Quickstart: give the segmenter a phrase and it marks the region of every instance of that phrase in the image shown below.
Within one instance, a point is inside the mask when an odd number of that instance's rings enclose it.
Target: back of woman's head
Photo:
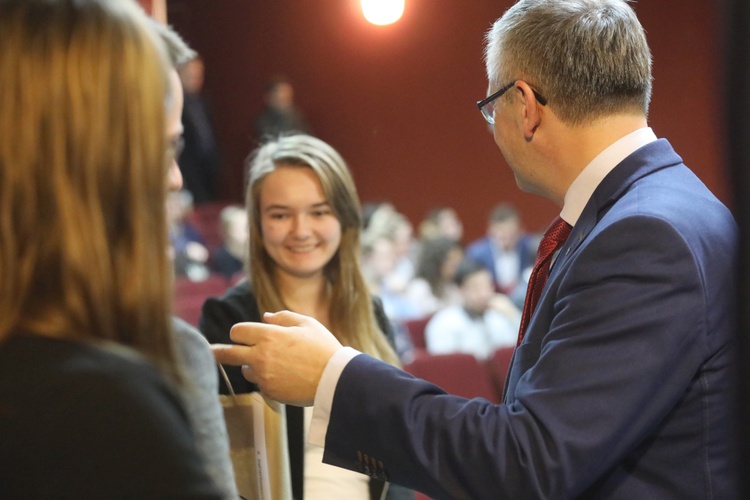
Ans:
[[[166,58],[141,9],[130,0],[0,0],[0,213],[0,339],[19,331],[59,337],[102,337],[137,347],[159,360],[171,357],[169,343],[162,338],[168,327],[169,281],[164,206],[167,167],[164,116],[167,93]]]

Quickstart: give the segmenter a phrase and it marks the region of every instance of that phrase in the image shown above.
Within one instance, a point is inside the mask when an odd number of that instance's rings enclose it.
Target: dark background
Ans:
[[[486,95],[486,80],[482,55],[484,31],[512,4],[512,0],[407,0],[403,18],[394,25],[378,27],[364,21],[357,0],[167,0],[169,21],[204,58],[206,66],[206,94],[212,103],[220,145],[225,155],[220,182],[222,198],[241,201],[244,188],[244,158],[256,145],[252,136],[254,116],[261,110],[264,83],[277,72],[287,75],[295,84],[297,104],[306,112],[316,134],[339,150],[352,168],[362,201],[390,201],[416,225],[431,207],[441,204],[454,206],[465,225],[465,242],[482,235],[490,207],[501,201],[511,201],[519,207],[528,230],[543,230],[558,210],[547,200],[520,192],[474,103]],[[632,4],[645,27],[654,58],[654,89],[650,121],[658,137],[667,137],[686,162],[723,201],[733,206],[725,152],[725,121],[722,113],[724,84],[721,50],[721,11],[713,0],[658,0]]]
[[[729,162],[731,166],[733,191],[737,202],[736,214],[740,227],[741,234],[740,287],[738,297],[740,325],[738,332],[740,364],[739,362],[739,415],[741,437],[740,448],[742,453],[741,472],[744,499],[750,496],[750,362],[750,308],[746,297],[750,297],[750,200],[747,195],[750,191],[750,119],[750,41],[747,34],[750,29],[750,3],[746,0],[730,0],[724,3],[728,6],[725,15],[725,51],[727,62],[725,104],[727,127],[727,146]]]

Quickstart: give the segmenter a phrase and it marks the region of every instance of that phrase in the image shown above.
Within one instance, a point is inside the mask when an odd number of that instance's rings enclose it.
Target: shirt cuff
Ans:
[[[326,435],[331,413],[333,398],[338,381],[344,369],[353,358],[360,354],[360,352],[350,347],[342,347],[334,353],[328,362],[322,375],[315,394],[312,419],[308,434],[308,442],[313,445],[324,447]]]

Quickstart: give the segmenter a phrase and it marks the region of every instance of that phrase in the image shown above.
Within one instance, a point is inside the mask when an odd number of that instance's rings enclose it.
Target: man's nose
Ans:
[[[183,178],[178,164],[177,163],[176,159],[173,159],[170,166],[168,170],[168,187],[169,191],[178,191],[182,189],[183,185]]]

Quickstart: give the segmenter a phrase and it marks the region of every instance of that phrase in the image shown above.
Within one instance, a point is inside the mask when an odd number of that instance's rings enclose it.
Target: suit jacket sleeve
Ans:
[[[598,226],[589,241],[566,259],[565,266],[548,285],[527,334],[527,342],[516,352],[506,404],[494,405],[482,399],[467,400],[447,395],[439,388],[362,354],[346,366],[336,387],[326,439],[325,462],[386,478],[438,498],[555,498],[581,495],[610,470],[626,466],[625,457],[644,452],[676,408],[701,404],[703,395],[691,392],[691,380],[704,373],[706,384],[721,384],[727,381],[714,380],[705,359],[726,363],[726,335],[709,335],[720,328],[730,297],[712,297],[701,264],[706,248],[693,247],[672,225],[654,217],[631,217]],[[730,279],[732,255],[715,255],[731,264],[717,267],[716,283],[726,285]],[[695,422],[681,423],[692,433]],[[711,418],[728,419],[721,411]]]

